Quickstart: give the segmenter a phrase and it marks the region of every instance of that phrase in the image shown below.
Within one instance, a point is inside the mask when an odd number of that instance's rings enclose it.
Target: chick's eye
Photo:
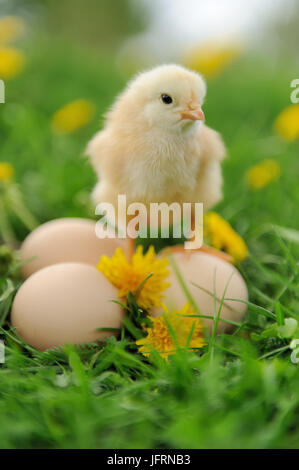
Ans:
[[[166,104],[171,104],[173,101],[172,97],[167,94],[162,94],[161,97],[162,102]]]

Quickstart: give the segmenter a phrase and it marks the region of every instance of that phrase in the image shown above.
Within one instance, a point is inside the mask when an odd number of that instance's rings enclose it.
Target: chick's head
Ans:
[[[162,65],[140,74],[130,82],[126,90],[120,97],[110,115],[112,118],[115,112],[119,111],[123,117],[126,112],[127,121],[138,123],[138,121],[148,125],[152,128],[157,126],[165,131],[181,131],[194,125],[204,121],[204,115],[201,107],[203,103],[206,92],[206,86],[202,77],[197,73],[177,65]]]

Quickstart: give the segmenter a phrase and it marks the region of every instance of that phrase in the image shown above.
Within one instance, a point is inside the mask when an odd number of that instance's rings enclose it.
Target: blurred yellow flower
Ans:
[[[95,106],[90,101],[83,99],[78,99],[66,105],[57,111],[54,115],[52,119],[52,127],[54,131],[60,134],[66,134],[71,133],[83,127],[90,122],[94,115],[95,111]]]
[[[165,281],[169,274],[167,259],[160,259],[155,257],[155,252],[152,245],[144,256],[143,251],[143,246],[138,246],[136,251],[133,255],[131,261],[128,261],[120,247],[116,249],[115,253],[111,259],[106,256],[102,256],[97,267],[118,290],[119,297],[125,299],[130,291],[135,297],[137,302],[140,307],[147,310],[154,306],[160,306],[163,297],[162,292],[171,285]],[[141,285],[150,274],[152,274],[142,286]]]
[[[9,79],[13,78],[19,74],[22,70],[24,66],[25,62],[25,57],[22,52],[16,49],[12,48],[0,48],[0,79]]]
[[[285,139],[290,141],[294,140],[299,137],[299,104],[295,104],[289,106],[282,111],[278,116],[274,124],[275,129],[278,135],[279,135]]]
[[[243,239],[231,226],[228,222],[215,212],[209,212],[204,215],[204,237],[215,249],[223,250],[233,257],[235,262],[242,261],[248,257],[248,249]]]
[[[149,356],[154,350],[160,353],[165,360],[168,360],[169,355],[174,354],[177,350],[177,346],[180,348],[202,348],[205,344],[203,337],[203,328],[200,320],[197,316],[191,317],[195,314],[188,302],[180,311],[176,311],[169,313],[164,305],[164,315],[156,317],[149,317],[154,326],[146,328],[147,336],[135,342],[144,356]],[[172,333],[173,333],[175,340],[173,338]]]
[[[24,22],[21,17],[10,16],[6,16],[1,18],[0,19],[0,44],[7,44],[17,39],[23,32],[25,28],[24,27]]]
[[[6,162],[0,162],[0,181],[10,181],[12,178],[14,174],[14,169],[12,165]]]
[[[223,46],[211,43],[201,46],[196,46],[185,53],[183,58],[183,62],[186,66],[203,74],[207,78],[213,77],[219,74],[227,67],[240,55],[241,49],[235,45],[231,45]]]
[[[281,171],[279,164],[275,160],[267,159],[256,165],[252,167],[247,171],[245,176],[248,184],[254,189],[260,189],[266,186],[273,181],[278,179],[280,175]]]

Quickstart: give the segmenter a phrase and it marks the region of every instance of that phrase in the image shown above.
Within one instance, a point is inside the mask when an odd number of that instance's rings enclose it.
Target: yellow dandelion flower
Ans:
[[[242,261],[247,258],[248,254],[248,249],[242,237],[232,228],[230,224],[219,215],[214,212],[210,212],[204,215],[204,237],[215,249],[223,250],[232,256],[235,262]]]
[[[54,131],[60,134],[66,134],[71,133],[83,127],[91,121],[93,117],[95,112],[95,108],[93,104],[89,101],[84,99],[78,99],[66,105],[57,111],[54,115],[52,119],[52,127]]]
[[[23,70],[25,63],[25,58],[22,52],[16,49],[12,48],[0,48],[0,77],[3,79],[10,79],[15,77]]]
[[[146,328],[147,336],[135,342],[139,346],[139,351],[145,356],[149,356],[152,352],[154,350],[158,351],[164,359],[168,360],[169,355],[174,354],[177,346],[180,348],[200,348],[206,344],[203,338],[203,329],[202,324],[199,318],[195,316],[193,317],[188,315],[196,315],[188,302],[180,311],[176,311],[169,313],[165,306],[164,308],[165,312],[163,315],[156,317],[149,317],[153,324],[151,328]],[[174,335],[175,341],[172,335],[172,331]]]
[[[282,111],[276,119],[275,124],[274,122],[274,127],[278,135],[282,136],[286,140],[290,141],[294,140],[299,137],[299,104],[295,104],[289,106]]]
[[[11,180],[14,174],[14,169],[12,165],[6,162],[0,162],[0,181],[7,181]]]
[[[6,16],[1,18],[0,19],[0,44],[7,44],[17,39],[23,32],[25,28],[24,27],[24,22],[21,17],[10,16]]]
[[[207,78],[210,78],[220,74],[227,67],[239,56],[241,51],[239,47],[232,45],[223,46],[211,43],[203,46],[196,46],[188,51],[183,59],[183,63],[188,67],[201,73]]]
[[[169,274],[167,259],[160,259],[155,257],[155,252],[153,246],[150,247],[146,254],[143,254],[143,247],[139,245],[130,262],[129,262],[120,248],[116,249],[115,253],[110,260],[107,256],[102,256],[97,267],[118,290],[119,297],[125,299],[130,291],[133,293],[139,306],[147,311],[152,307],[160,306],[163,297],[162,292],[171,285],[165,281]],[[150,274],[152,274],[140,288],[140,286]]]
[[[273,181],[277,180],[279,178],[281,171],[279,164],[275,160],[267,159],[256,165],[252,167],[247,171],[245,176],[248,184],[251,188],[256,189],[260,189],[266,186]]]

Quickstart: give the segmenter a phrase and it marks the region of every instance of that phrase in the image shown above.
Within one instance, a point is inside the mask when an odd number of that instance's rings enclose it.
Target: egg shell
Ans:
[[[125,239],[115,239],[109,238],[101,239],[96,236],[95,229],[96,222],[88,219],[76,218],[63,218],[53,220],[42,225],[28,235],[21,247],[20,252],[21,261],[24,262],[21,269],[22,276],[26,279],[35,272],[47,266],[59,263],[68,262],[81,262],[96,266],[99,261],[100,257],[104,254],[110,257],[114,254],[116,248],[121,247],[126,253],[127,247],[127,243]]]
[[[67,343],[72,344],[97,341],[118,333],[111,331],[98,332],[96,328],[121,328],[124,311],[120,306],[110,300],[117,299],[117,291],[97,269],[89,265],[80,263],[63,263],[46,267],[38,271],[25,281],[17,293],[12,306],[11,321],[13,326],[22,338],[32,346],[40,350],[44,350]]]
[[[202,315],[214,315],[214,291],[218,299],[216,302],[216,312],[218,312],[220,301],[226,288],[225,298],[238,299],[244,301],[248,301],[248,292],[246,284],[243,278],[235,267],[219,258],[205,253],[187,251],[185,252],[175,252],[171,255],[183,278],[187,287],[198,307]],[[171,285],[165,292],[165,297],[163,301],[169,310],[174,309],[180,309],[188,300],[170,262],[170,272],[169,281]],[[236,322],[241,322],[248,307],[245,303],[229,300],[225,300],[221,310],[220,318]],[[217,327],[217,333],[229,332],[233,326],[220,320]],[[211,333],[213,325],[213,320],[205,319],[201,319]],[[192,282],[203,288],[211,293],[211,295],[199,288],[193,285]],[[161,309],[154,311],[155,316],[162,313]],[[160,255],[163,256],[163,250]]]

